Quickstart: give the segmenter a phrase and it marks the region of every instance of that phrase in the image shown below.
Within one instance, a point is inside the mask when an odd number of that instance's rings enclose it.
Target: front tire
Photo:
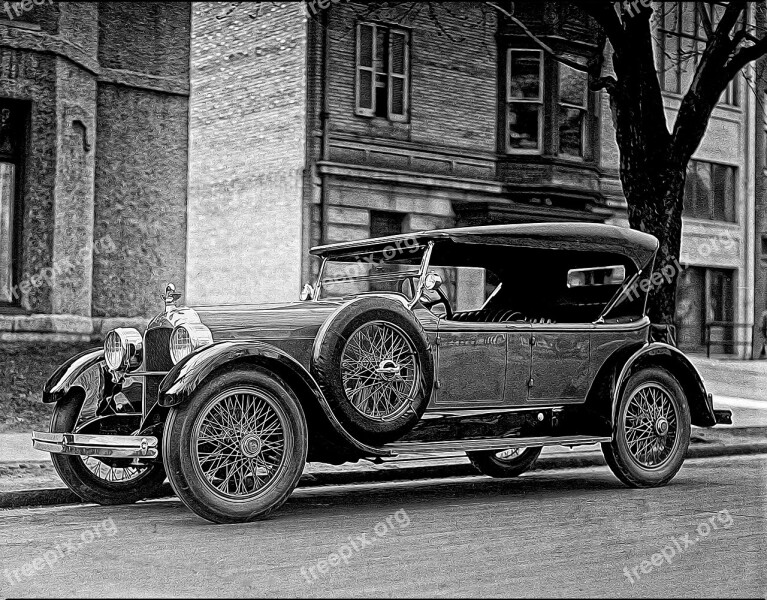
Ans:
[[[691,421],[687,400],[678,381],[665,369],[654,367],[635,372],[626,383],[617,408],[612,442],[601,444],[606,461],[615,475],[628,486],[638,488],[663,486],[668,483],[681,468],[690,441]]]
[[[58,474],[67,487],[84,501],[106,505],[129,504],[156,495],[165,480],[165,474],[162,463],[158,461],[146,466],[132,466],[129,459],[122,459],[114,461],[92,457],[51,453],[51,459]],[[82,426],[79,422],[85,395],[81,393],[71,393],[56,404],[51,420],[50,431],[54,433],[101,433]],[[136,416],[136,428],[140,419],[140,415]]]
[[[501,452],[497,451],[487,451],[467,452],[467,456],[475,468],[485,475],[497,478],[509,478],[516,477],[531,469],[542,451],[542,447],[535,447],[505,450]]]
[[[187,507],[203,518],[218,523],[233,523],[246,522],[264,518],[284,503],[297,485],[305,464],[308,448],[308,430],[303,410],[291,389],[274,374],[259,366],[225,372],[204,384],[186,403],[171,410],[166,422],[163,443],[163,454],[168,477],[174,490]]]

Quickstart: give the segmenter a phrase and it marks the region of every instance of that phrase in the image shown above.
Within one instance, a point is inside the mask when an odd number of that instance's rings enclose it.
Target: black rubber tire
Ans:
[[[263,519],[281,506],[296,487],[305,466],[308,448],[308,430],[304,412],[291,388],[275,374],[265,368],[254,366],[225,372],[208,381],[191,395],[187,402],[171,409],[166,421],[163,439],[163,458],[170,483],[178,496],[188,508],[203,518],[216,523],[240,523]],[[206,406],[227,390],[244,386],[262,390],[279,404],[286,417],[283,423],[290,433],[285,446],[286,459],[275,476],[274,483],[264,496],[242,500],[228,500],[217,495],[195,467],[191,443],[191,432],[197,418]]]
[[[625,385],[616,411],[613,441],[601,444],[606,461],[616,477],[628,486],[635,488],[645,488],[662,486],[668,483],[681,468],[689,445],[691,428],[690,410],[684,393],[677,379],[666,370],[658,367],[649,367],[636,372],[630,376]],[[640,464],[632,455],[628,447],[624,423],[629,400],[636,389],[648,382],[662,387],[668,394],[675,409],[677,421],[677,438],[670,454],[664,462],[658,467],[649,468]]]
[[[130,504],[155,495],[166,479],[162,462],[157,460],[135,479],[125,482],[108,482],[99,478],[88,469],[80,456],[51,453],[51,459],[58,474],[67,487],[83,500],[105,505]],[[56,433],[68,433],[74,430],[84,398],[83,394],[73,393],[56,403],[51,420],[50,431]]]
[[[510,459],[502,459],[497,457],[498,451],[487,451],[467,452],[467,456],[476,469],[482,474],[497,478],[509,478],[516,477],[533,468],[534,464],[541,453],[543,447],[535,447],[531,448],[526,448],[522,453],[515,457]]]
[[[434,365],[432,353],[423,328],[415,316],[400,302],[394,299],[375,297],[362,297],[340,309],[323,328],[315,343],[312,364],[312,373],[320,385],[338,420],[349,433],[364,444],[377,445],[397,440],[416,425],[425,411],[430,399],[434,383]],[[370,321],[382,321],[395,325],[408,337],[416,352],[420,370],[420,383],[408,409],[392,419],[382,421],[367,417],[353,407],[344,388],[341,371],[341,357],[348,339],[359,328]]]

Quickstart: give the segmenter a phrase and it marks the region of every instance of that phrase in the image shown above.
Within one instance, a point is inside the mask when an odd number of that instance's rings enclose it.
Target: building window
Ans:
[[[586,123],[588,92],[588,79],[587,74],[560,63],[559,68],[559,88],[558,127],[559,153],[583,158],[586,135]]]
[[[23,160],[24,139],[26,118],[26,109],[21,103],[0,100],[0,304],[17,304],[19,299],[18,291],[14,289],[15,277],[18,270],[17,266],[18,254],[16,250],[19,240],[19,232],[15,224],[20,213],[20,194],[19,189],[20,171]]]
[[[698,267],[686,267],[679,275],[677,290],[675,320],[678,332],[677,340],[680,347],[687,350],[702,350],[706,341],[706,325],[713,323],[732,323],[734,316],[734,272],[730,270],[714,269]],[[721,325],[711,328],[712,347],[716,350],[720,348],[725,352],[733,352],[732,345],[734,330],[731,326]]]
[[[658,67],[662,90],[680,95],[688,89],[694,75],[699,60],[706,46],[706,37],[702,22],[702,10],[706,13],[715,29],[726,7],[718,2],[668,2],[660,5],[662,18],[659,30]],[[738,77],[728,84],[720,99],[721,104],[740,106]],[[743,23],[742,19],[734,28],[741,28]]]
[[[507,146],[508,152],[541,152],[543,114],[543,54],[541,50],[509,49],[507,64]]]
[[[12,259],[13,249],[13,239],[12,228],[15,199],[15,191],[16,171],[13,163],[0,160],[0,302],[11,303],[13,299],[11,290],[13,283],[13,263]]]
[[[404,219],[405,215],[402,213],[383,211],[370,211],[370,237],[384,237],[392,235],[397,235],[403,233],[404,227]]]
[[[582,158],[587,156],[589,95],[587,74],[557,61],[546,62],[542,50],[513,48],[507,51],[506,112],[506,152],[513,153],[558,154],[562,156]],[[570,60],[576,61],[578,57],[568,56]],[[553,127],[555,132],[548,132]]]
[[[736,222],[736,189],[737,173],[735,167],[702,161],[692,160],[688,164],[684,195],[684,216],[689,217],[719,221]]]
[[[371,117],[377,116],[396,122],[408,122],[409,108],[410,66],[410,40],[408,31],[375,24],[360,23],[357,27],[356,68],[356,115]]]

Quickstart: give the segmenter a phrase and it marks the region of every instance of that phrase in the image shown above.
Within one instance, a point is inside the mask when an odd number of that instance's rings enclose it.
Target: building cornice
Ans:
[[[189,82],[185,78],[160,76],[126,70],[102,67],[95,58],[82,47],[61,37],[34,30],[5,25],[0,22],[0,48],[4,47],[22,51],[53,55],[69,61],[94,76],[98,83],[113,84],[183,96],[189,96]]]

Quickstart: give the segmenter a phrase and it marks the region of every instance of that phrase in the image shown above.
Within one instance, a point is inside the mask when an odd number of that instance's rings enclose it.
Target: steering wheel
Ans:
[[[445,311],[445,319],[451,320],[453,316],[453,312],[448,298],[444,291],[441,287],[437,287],[434,291],[438,297],[432,300],[426,295],[425,290],[420,299],[421,304],[433,313],[432,308],[437,305],[442,304]]]

